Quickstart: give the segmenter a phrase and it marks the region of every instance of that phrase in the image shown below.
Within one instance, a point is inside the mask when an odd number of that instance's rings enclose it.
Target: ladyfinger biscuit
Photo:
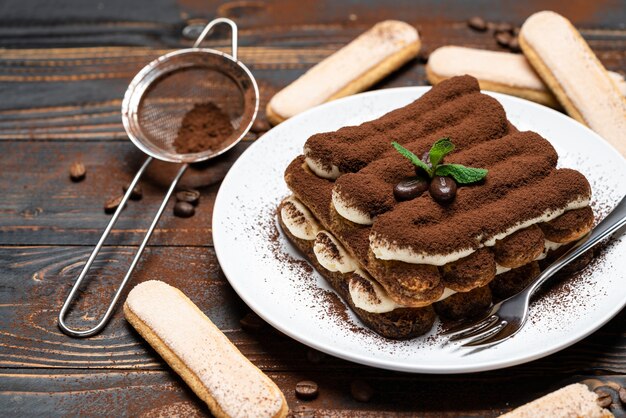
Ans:
[[[594,130],[625,156],[626,154],[626,99],[621,95],[617,86],[580,34],[566,18],[550,11],[543,11],[531,15],[522,26],[519,36],[520,46],[533,67],[555,95],[570,116]]]
[[[286,417],[288,410],[288,406],[282,393],[274,383],[248,360],[239,351],[217,327],[179,290],[159,281],[152,280],[140,284],[131,291],[124,305],[125,317],[142,336],[183,379],[206,404],[216,417]]]
[[[547,86],[534,70],[524,55],[456,46],[445,46],[437,49],[430,54],[426,70],[427,77],[430,83],[435,85],[448,78],[468,74],[478,79],[481,89],[509,94],[539,103],[554,108],[561,108],[560,104]],[[618,86],[622,95],[626,95],[626,82],[621,74],[609,71],[609,75]]]
[[[291,84],[276,94],[267,105],[266,113],[271,123],[276,124],[317,105],[364,90],[390,73],[418,54],[421,44],[417,30],[408,24],[400,21],[388,20],[377,24],[344,47],[316,65]]]
[[[564,418],[574,417],[597,418],[606,418],[615,416],[611,412],[598,405],[597,400],[597,395],[593,392],[589,390],[587,386],[579,383],[575,383],[560,389],[544,396],[501,416],[501,418],[530,418],[541,417]]]

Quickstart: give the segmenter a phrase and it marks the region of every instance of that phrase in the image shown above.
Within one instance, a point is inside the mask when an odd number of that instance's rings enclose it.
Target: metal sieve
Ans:
[[[259,103],[258,87],[252,74],[237,58],[237,25],[227,18],[219,18],[209,22],[191,48],[175,51],[161,56],[144,67],[132,80],[125,94],[121,109],[123,125],[131,141],[149,157],[138,171],[72,288],[59,313],[58,326],[65,334],[75,337],[91,336],[101,331],[110,319],[116,304],[160,218],[176,186],[190,163],[204,161],[222,154],[238,143],[250,129],[257,114]],[[168,162],[183,163],[167,191],[164,198],[107,310],[97,325],[89,330],[74,330],[66,325],[64,319],[83,280],[138,182],[150,163],[154,158]],[[229,117],[233,130],[231,135],[205,151],[192,153],[177,153],[174,143],[185,115],[196,106],[210,101]],[[217,24],[227,24],[231,27],[232,44],[231,55],[212,49],[200,48],[201,43]]]

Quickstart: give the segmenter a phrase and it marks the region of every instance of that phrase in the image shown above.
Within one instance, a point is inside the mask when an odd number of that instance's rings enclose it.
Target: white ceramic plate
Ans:
[[[626,272],[626,240],[624,236],[609,245],[583,273],[569,279],[564,290],[547,294],[533,305],[529,322],[517,336],[495,347],[480,351],[473,351],[448,343],[434,332],[409,341],[393,341],[382,338],[365,328],[349,310],[350,321],[342,320],[332,313],[332,299],[325,290],[330,289],[323,278],[309,269],[283,235],[276,233],[275,206],[290,193],[283,180],[283,172],[291,160],[302,152],[303,144],[310,135],[373,119],[389,111],[408,104],[426,92],[430,87],[412,87],[369,92],[334,101],[310,110],[279,125],[254,143],[236,162],[224,180],[215,203],[213,222],[213,236],[219,262],[230,283],[242,299],[260,316],[277,329],[303,343],[334,356],[380,368],[423,373],[451,373],[474,372],[502,368],[534,360],[567,347],[595,331],[620,311],[626,303],[626,287],[624,283]],[[604,217],[626,192],[626,163],[618,153],[595,133],[561,113],[525,100],[505,95],[489,93],[502,103],[512,123],[521,130],[534,130],[549,140],[560,155],[559,166],[576,168],[588,177],[593,189],[593,207],[597,217]]]

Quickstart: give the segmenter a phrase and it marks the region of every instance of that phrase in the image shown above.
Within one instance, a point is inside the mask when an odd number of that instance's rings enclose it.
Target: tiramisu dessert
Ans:
[[[520,132],[508,122],[504,109],[497,100],[481,93],[476,79],[462,75],[442,82],[413,103],[366,123],[312,136],[306,142],[303,155],[296,158],[286,170],[285,179],[293,195],[286,198],[278,207],[279,222],[289,239],[330,283],[363,322],[382,336],[399,339],[414,337],[430,331],[437,314],[445,318],[460,319],[480,312],[492,303],[492,297],[505,297],[527,283],[539,270],[539,261],[590,231],[594,215],[589,205],[591,190],[585,176],[574,170],[556,167],[558,156],[549,142],[535,132]]]

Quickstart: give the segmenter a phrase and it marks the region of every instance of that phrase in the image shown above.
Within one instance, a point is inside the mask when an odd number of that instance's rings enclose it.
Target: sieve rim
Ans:
[[[158,57],[143,67],[131,80],[122,100],[121,111],[122,121],[126,134],[134,145],[147,155],[162,161],[178,163],[191,163],[209,160],[225,153],[239,143],[250,130],[258,114],[260,103],[260,97],[257,83],[255,78],[251,72],[243,63],[227,53],[213,49],[196,47],[182,49],[170,52]],[[187,154],[177,153],[166,154],[158,152],[145,145],[143,140],[135,134],[134,126],[139,123],[130,121],[138,114],[139,105],[143,97],[153,83],[160,78],[186,67],[178,66],[174,68],[158,71],[159,67],[164,65],[173,58],[183,55],[198,53],[216,55],[233,63],[242,71],[251,83],[254,93],[254,110],[247,125],[241,132],[240,136],[224,147],[214,152],[203,151],[198,153],[191,153]],[[175,159],[171,154],[176,155]]]

